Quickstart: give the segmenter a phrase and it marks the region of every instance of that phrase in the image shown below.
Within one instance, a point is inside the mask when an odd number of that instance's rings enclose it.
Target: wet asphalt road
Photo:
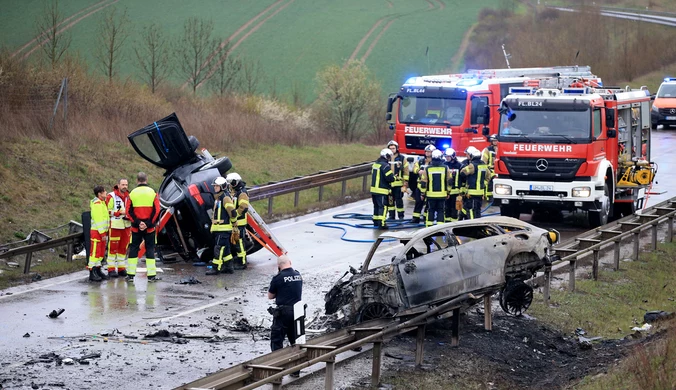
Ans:
[[[100,283],[89,283],[85,271],[10,289],[0,292],[0,388],[67,388],[76,389],[99,388],[171,388],[270,351],[267,328],[271,325],[266,292],[270,279],[277,272],[275,257],[264,250],[249,257],[249,269],[230,275],[205,277],[205,268],[183,263],[162,265],[162,281],[148,285],[144,274],[139,273],[133,285],[116,278]],[[371,214],[371,201],[366,200],[270,225],[272,230],[291,256],[294,265],[304,276],[304,299],[308,305],[308,317],[323,309],[323,296],[351,264],[358,269],[371,244],[340,240],[342,231],[316,226],[316,222],[335,221],[332,216],[343,213]],[[676,163],[672,145],[676,145],[676,131],[659,130],[654,133],[653,158],[660,166],[653,191],[662,194],[649,196],[648,206],[676,195],[676,182],[671,175]],[[88,364],[27,363],[50,351],[62,357],[78,358],[87,354],[100,353],[100,357],[90,359]],[[141,341],[143,335],[163,330],[198,336],[183,344],[160,341]],[[375,230],[348,228],[347,239],[371,240],[379,234]],[[259,331],[237,332],[227,328],[243,318],[259,327]],[[565,239],[581,232],[583,228],[569,225],[545,223],[562,231]],[[180,285],[178,280],[194,275],[202,284]],[[56,319],[46,318],[48,312],[62,307],[66,311]],[[206,343],[206,338],[215,335],[224,337],[224,342]],[[90,335],[110,333],[107,339]],[[121,335],[135,336],[139,339],[127,339]],[[360,224],[368,221],[343,221]]]

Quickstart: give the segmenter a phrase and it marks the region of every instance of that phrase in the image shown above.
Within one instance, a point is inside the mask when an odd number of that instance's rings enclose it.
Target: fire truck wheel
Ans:
[[[604,186],[604,195],[600,201],[600,211],[589,211],[588,214],[589,223],[590,227],[595,228],[607,224],[610,213],[610,201],[608,185],[606,183]]]

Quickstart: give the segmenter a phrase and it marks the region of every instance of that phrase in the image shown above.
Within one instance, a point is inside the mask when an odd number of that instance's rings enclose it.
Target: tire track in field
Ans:
[[[278,0],[260,12],[241,26],[227,38],[221,42],[217,48],[212,52],[200,67],[200,71],[208,67],[213,58],[218,55],[220,51],[224,48],[238,35],[248,28],[252,24],[271,9],[275,7],[281,3],[286,0]],[[181,87],[183,89],[189,84],[191,80],[187,80]]]
[[[120,0],[113,0],[112,2],[108,3],[81,16],[68,24],[61,29],[57,30],[56,35],[60,35],[65,31],[69,29],[84,19],[112,5],[116,4]],[[42,46],[50,40],[48,39],[42,42],[41,42],[21,57],[22,61],[28,58],[31,54]]]
[[[435,4],[430,0],[425,0],[428,4],[428,10],[431,10],[436,8]]]
[[[446,8],[446,4],[442,1],[444,0],[437,0],[440,6],[440,10],[444,10]]]
[[[388,5],[388,8],[393,8],[394,4],[391,2],[393,1],[387,0],[386,1]]]
[[[251,35],[255,32],[261,27],[269,20],[275,16],[294,2],[296,0],[290,0],[285,4],[278,8],[273,12],[262,20],[252,28],[236,42],[224,53],[220,57],[218,62],[212,66],[207,76],[207,80],[215,73],[222,62],[226,60],[231,53],[242,43]],[[202,86],[203,82],[197,86],[198,88]]]
[[[74,14],[63,20],[57,25],[57,28],[63,25],[80,14],[111,0],[103,0],[98,3],[89,6],[85,8],[80,10]],[[47,34],[47,31],[43,31],[43,32],[33,39],[12,53],[11,52],[10,58],[14,57],[23,51]]]
[[[469,46],[471,36],[476,26],[475,22],[466,33],[462,41],[458,50],[451,59],[451,69],[454,71],[459,68],[460,62],[463,58],[465,53]]]
[[[388,16],[386,16],[376,21],[369,31],[365,34],[359,42],[357,46],[354,50],[351,55],[346,62],[344,66],[345,67],[349,61],[354,60],[357,56],[362,47],[371,35],[375,30]]]
[[[393,22],[397,20],[400,17],[396,17],[388,22],[374,39],[369,46],[367,50],[363,56],[362,55],[361,60],[365,62],[371,53],[373,49],[380,39],[382,35],[386,32]]]

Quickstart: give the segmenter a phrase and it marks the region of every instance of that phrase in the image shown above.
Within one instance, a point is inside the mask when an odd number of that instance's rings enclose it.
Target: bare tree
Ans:
[[[171,71],[169,60],[169,49],[167,40],[159,25],[154,23],[143,28],[141,39],[134,49],[136,56],[138,66],[143,74],[143,79],[150,87],[153,94],[159,85],[166,80]]]
[[[344,68],[334,65],[320,71],[317,76],[317,84],[319,96],[315,102],[312,112],[315,121],[336,135],[341,141],[352,142],[357,140],[369,132],[375,124],[369,118],[369,113],[377,113],[377,108],[373,105],[379,105],[381,101],[380,97],[381,93],[380,86],[370,73],[362,61],[350,60]]]
[[[263,74],[261,70],[259,61],[248,60],[243,62],[242,87],[243,91],[248,95],[252,95],[256,92],[258,85],[262,78]]]
[[[226,58],[221,60],[217,67],[213,76],[211,85],[213,90],[221,97],[237,89],[237,77],[242,68],[242,61],[237,57],[227,56]],[[228,53],[229,49],[228,45],[221,51],[224,53]]]
[[[59,27],[63,22],[63,17],[58,8],[58,0],[55,0],[45,4],[43,14],[37,18],[36,23],[37,30],[36,37],[37,44],[41,47],[53,69],[69,47],[71,43],[72,38],[69,32],[59,31]]]
[[[116,73],[117,66],[121,60],[121,50],[123,45],[129,34],[127,29],[130,22],[127,13],[126,7],[121,14],[116,8],[111,8],[104,16],[98,29],[97,36],[97,44],[94,55],[97,60],[100,67],[111,82]]]
[[[179,39],[176,50],[179,60],[179,69],[182,75],[186,78],[194,93],[200,84],[210,79],[214,74],[209,72],[209,62],[213,57],[219,43],[212,38],[213,28],[213,21],[192,17],[185,21],[183,34]]]

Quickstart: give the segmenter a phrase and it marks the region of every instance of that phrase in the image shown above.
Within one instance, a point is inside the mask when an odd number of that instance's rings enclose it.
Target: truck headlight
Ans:
[[[590,197],[591,195],[591,188],[589,187],[574,187],[572,190],[572,197]]]
[[[512,187],[509,185],[499,184],[495,184],[494,189],[493,191],[495,195],[511,195],[512,193]]]

